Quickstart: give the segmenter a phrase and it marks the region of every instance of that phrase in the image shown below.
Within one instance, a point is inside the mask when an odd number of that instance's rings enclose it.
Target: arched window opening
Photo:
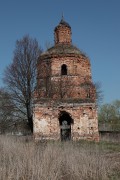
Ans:
[[[63,64],[61,67],[61,75],[67,75],[67,65]]]
[[[87,94],[87,98],[90,98],[91,94],[90,96],[90,89],[88,89]]]

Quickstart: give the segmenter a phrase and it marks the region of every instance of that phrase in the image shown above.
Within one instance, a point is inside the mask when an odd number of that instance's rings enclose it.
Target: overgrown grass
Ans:
[[[14,137],[0,136],[0,180],[105,180],[109,179],[114,180],[120,179],[120,148],[119,144],[115,143],[98,143],[81,141],[77,142],[63,142],[65,143],[57,142],[43,142],[35,143],[32,139],[24,137]]]

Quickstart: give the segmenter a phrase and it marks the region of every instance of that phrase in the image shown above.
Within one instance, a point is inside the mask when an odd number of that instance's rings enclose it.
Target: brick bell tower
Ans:
[[[95,87],[92,81],[91,72],[91,68],[90,61],[87,56],[76,47],[72,44],[71,35],[71,28],[69,24],[62,18],[58,26],[54,30],[54,41],[55,43],[53,47],[49,48],[46,52],[42,53],[38,60],[37,69],[37,84],[34,97],[34,135],[35,139],[44,139],[67,140],[73,140],[86,139],[99,141],[98,124],[96,102],[96,94]]]

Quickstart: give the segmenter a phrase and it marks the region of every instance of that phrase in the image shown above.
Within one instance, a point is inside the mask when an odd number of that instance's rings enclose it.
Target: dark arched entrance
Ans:
[[[59,116],[60,131],[61,138],[62,142],[64,139],[64,141],[72,139],[71,138],[71,125],[73,122],[73,121],[70,115],[68,115],[70,114],[64,111],[62,111]]]

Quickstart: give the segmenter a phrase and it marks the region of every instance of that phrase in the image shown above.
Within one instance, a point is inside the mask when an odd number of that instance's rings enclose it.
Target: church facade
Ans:
[[[85,139],[99,141],[98,124],[97,112],[96,101],[96,92],[95,87],[92,81],[91,68],[90,61],[88,57],[80,50],[72,44],[71,34],[72,34],[71,28],[69,24],[62,18],[59,24],[55,27],[54,32],[54,46],[50,48],[45,52],[42,53],[38,60],[37,69],[37,84],[34,96],[33,121],[33,126],[34,136],[36,140],[43,139],[66,140],[74,140]]]

